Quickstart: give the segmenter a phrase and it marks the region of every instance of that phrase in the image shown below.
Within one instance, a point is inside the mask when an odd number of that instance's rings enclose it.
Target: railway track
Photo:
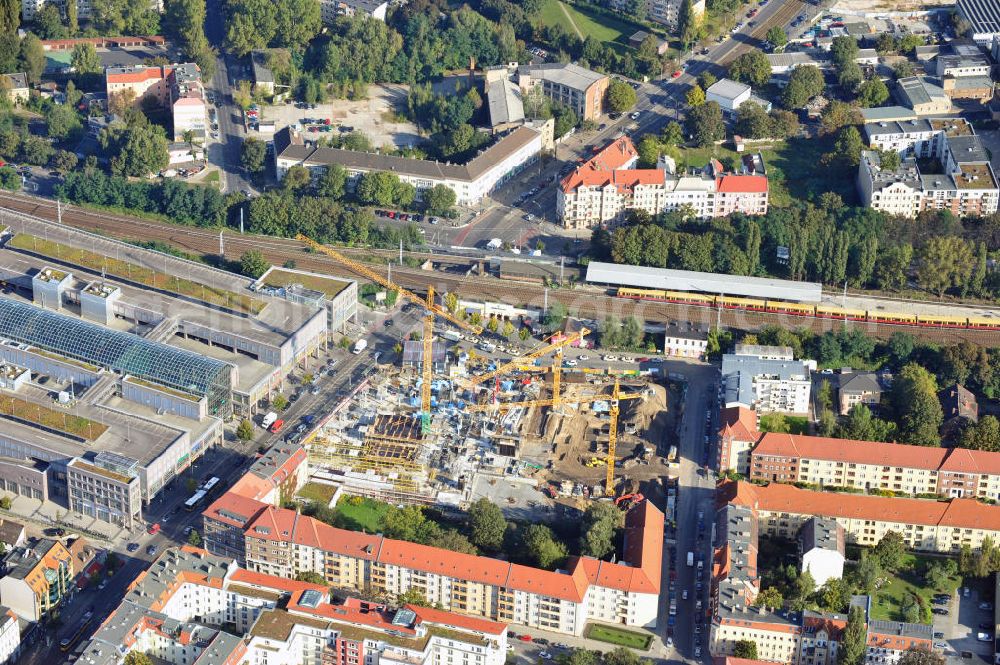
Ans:
[[[965,340],[986,346],[1000,346],[1000,331],[932,328],[815,318],[684,304],[629,300],[612,296],[594,287],[549,290],[487,276],[470,277],[398,266],[392,268],[392,280],[407,288],[422,292],[431,284],[439,292],[452,291],[470,299],[478,299],[541,310],[544,306],[559,302],[573,315],[602,322],[608,315],[623,318],[634,316],[648,322],[673,322],[703,326],[717,326],[752,331],[768,325],[776,325],[790,329],[805,328],[817,333],[843,328],[863,330],[874,337],[886,338],[902,329],[927,341],[948,342]],[[131,241],[159,241],[195,255],[218,257],[218,230],[181,226],[66,206],[62,212],[62,224],[80,229]],[[245,251],[256,248],[275,266],[293,260],[298,268],[319,273],[345,274],[346,269],[324,255],[307,252],[304,244],[295,240],[262,236],[230,234],[225,239],[225,258],[234,261]],[[48,221],[56,221],[57,213],[55,202],[0,194],[0,207]],[[384,273],[384,268],[373,266],[374,270]]]

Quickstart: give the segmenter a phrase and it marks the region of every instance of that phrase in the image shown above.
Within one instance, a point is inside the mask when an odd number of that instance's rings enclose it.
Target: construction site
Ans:
[[[501,338],[472,323],[463,311],[449,311],[439,303],[431,286],[424,297],[408,291],[327,247],[314,243],[312,249],[329,255],[364,277],[424,309],[422,326],[402,350],[344,396],[304,442],[310,456],[311,483],[342,489],[344,493],[392,502],[460,507],[485,495],[511,515],[539,520],[557,514],[557,504],[584,509],[590,500],[612,500],[622,505],[643,499],[643,495],[667,495],[662,483],[677,470],[674,407],[678,392],[656,370],[619,372],[563,360],[565,348],[585,345],[591,330],[575,325],[546,337],[537,347],[510,358],[495,353]]]

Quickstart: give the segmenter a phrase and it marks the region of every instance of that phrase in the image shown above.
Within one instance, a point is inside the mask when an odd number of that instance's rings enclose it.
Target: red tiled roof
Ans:
[[[757,441],[761,435],[757,428],[757,415],[754,410],[741,406],[725,408],[721,413],[722,426],[719,433],[723,436],[727,436],[739,441]]]
[[[844,493],[840,494],[800,489],[793,486],[774,483],[762,487],[741,481],[721,483],[719,497],[726,498],[732,503],[770,512],[787,512],[793,514],[872,520],[902,524],[942,526],[989,530],[1000,530],[1000,510],[971,499],[955,498],[948,501],[885,497]]]
[[[507,629],[507,624],[427,607],[423,607],[412,605],[406,605],[406,608],[415,612],[419,620],[434,624],[455,627],[484,634],[500,635]]]
[[[107,84],[118,83],[137,83],[149,80],[157,80],[166,78],[171,70],[161,67],[145,67],[119,73],[107,73],[106,78]]]
[[[246,497],[231,490],[223,494],[204,511],[202,515],[216,521],[236,527],[246,528],[268,505],[254,499]]]
[[[638,156],[637,150],[629,137],[623,136],[611,143],[563,179],[562,183],[563,191],[567,192],[584,185],[591,186],[606,184],[611,177],[610,172],[621,169],[626,164]]]
[[[232,493],[251,499],[262,501],[265,496],[274,489],[275,485],[268,480],[252,473],[246,473],[237,480],[229,490]]]
[[[626,515],[626,545],[622,563],[611,563],[585,558],[577,558],[570,564],[571,574],[541,570],[494,559],[455,552],[424,545],[335,528],[291,510],[268,506],[245,528],[247,537],[285,542],[293,542],[345,555],[445,576],[522,590],[576,602],[581,601],[589,583],[636,593],[658,593],[660,588],[663,530],[663,514],[649,502],[643,502]]]
[[[898,467],[918,468],[932,470],[936,469],[941,465],[948,453],[947,449],[931,447],[796,435],[780,433],[765,433],[754,450],[753,455],[770,455]]]
[[[260,573],[242,568],[238,568],[230,578],[230,582],[246,585],[295,593],[310,590],[317,590],[325,593],[329,590],[327,586],[289,579],[277,576]]]
[[[596,170],[585,170],[581,168],[562,181],[563,192],[569,192],[579,187],[603,187],[613,183],[620,191],[627,191],[639,185],[663,185],[666,181],[666,173],[660,169]]]
[[[716,178],[717,193],[768,193],[768,180],[766,176],[758,175],[723,175]]]

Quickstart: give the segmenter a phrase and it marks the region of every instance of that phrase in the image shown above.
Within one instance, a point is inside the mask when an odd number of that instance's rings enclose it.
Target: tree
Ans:
[[[753,660],[757,660],[758,654],[757,645],[755,641],[747,639],[743,639],[735,642],[733,646],[733,657]]]
[[[888,531],[876,545],[873,550],[873,554],[877,559],[882,568],[887,571],[893,572],[899,569],[902,564],[902,560],[906,549],[904,540],[902,535],[895,531]]]
[[[940,296],[949,289],[959,287],[967,282],[973,263],[973,252],[971,246],[963,238],[952,236],[935,236],[928,240],[919,254],[916,273],[917,283]]]
[[[944,665],[946,661],[942,654],[928,649],[923,649],[914,647],[907,650],[897,662],[897,665]]]
[[[550,304],[543,318],[543,323],[551,330],[558,328],[566,318],[568,313],[566,306],[561,302],[557,301]]]
[[[787,35],[784,29],[779,25],[775,25],[770,28],[766,34],[766,40],[778,48],[780,48],[786,45],[788,41]]]
[[[38,82],[45,67],[46,57],[43,47],[39,38],[29,32],[21,41],[20,56],[21,64],[30,82]]]
[[[698,31],[698,17],[694,12],[691,0],[682,0],[680,7],[678,9],[676,31],[683,50],[688,49],[693,42],[697,39]]]
[[[14,169],[8,166],[0,167],[0,188],[11,191],[16,191],[20,189],[22,185],[22,178]]]
[[[247,137],[243,142],[241,150],[241,163],[246,170],[251,173],[260,173],[265,169],[266,147],[265,143],[252,137]]]
[[[23,161],[33,165],[43,166],[47,164],[51,158],[54,152],[52,145],[45,139],[41,137],[32,135],[26,135],[21,140],[19,150],[19,157]]]
[[[633,108],[636,103],[636,92],[628,83],[614,78],[610,83],[605,94],[605,106],[610,112],[617,113],[623,113]]]
[[[838,83],[847,93],[854,93],[864,80],[864,74],[858,64],[852,61],[846,64],[838,70]]]
[[[248,419],[242,419],[236,430],[236,437],[243,441],[248,441],[254,438],[254,427],[252,422]]]
[[[274,409],[278,411],[282,411],[288,407],[289,403],[288,399],[282,394],[278,394],[273,398],[271,400],[271,405]]]
[[[387,172],[373,171],[362,174],[358,182],[355,193],[360,202],[366,205],[391,206],[395,201],[396,189],[399,182],[398,176]]]
[[[168,143],[163,128],[146,122],[133,124],[125,129],[103,130],[100,139],[103,147],[111,154],[116,154],[111,159],[111,170],[116,175],[134,177],[145,177],[165,169],[169,163]]]
[[[805,106],[810,100],[823,92],[825,85],[823,75],[816,66],[801,66],[795,68],[789,76],[788,82],[782,93],[782,103],[786,108],[795,109]]]
[[[468,518],[470,530],[470,539],[476,546],[488,551],[496,551],[500,549],[507,529],[507,523],[502,512],[499,507],[487,498],[481,498],[472,504],[468,510]]]
[[[988,451],[993,452],[1000,452],[1000,422],[994,415],[987,415],[980,418],[978,422],[970,424],[962,432],[959,439],[958,446],[962,448]]]
[[[856,59],[860,49],[856,38],[849,36],[839,36],[832,39],[830,51],[835,65],[842,66],[848,62],[852,62]]]
[[[583,520],[581,543],[581,548],[584,554],[598,558],[603,558],[614,550],[614,539],[616,531],[621,525],[622,519],[622,512],[612,503],[594,503],[589,506],[584,515]]]
[[[615,649],[604,654],[603,659],[603,665],[639,665],[642,661],[633,651],[624,647],[616,647]]]
[[[335,164],[331,164],[321,174],[317,182],[317,195],[332,198],[338,200],[344,197],[347,179],[347,172],[342,165]]]
[[[321,574],[314,571],[302,571],[297,573],[295,577],[296,581],[304,582],[324,586],[328,586],[326,579]]]
[[[773,124],[770,117],[761,105],[752,101],[746,101],[740,106],[736,123],[733,131],[744,137],[753,139],[762,138],[769,138],[773,136]]]
[[[124,658],[124,665],[153,665],[152,660],[145,653],[138,651],[129,651]]]
[[[909,60],[900,60],[893,65],[893,74],[897,79],[910,77],[914,75],[914,66]]]
[[[260,277],[270,266],[270,264],[259,250],[248,250],[240,256],[240,272],[244,275],[253,278]]]
[[[828,610],[834,612],[842,612],[849,602],[851,593],[851,589],[849,583],[842,578],[829,578],[823,585],[820,590],[820,594],[823,607]]]
[[[195,547],[201,547],[203,541],[201,536],[197,530],[192,529],[189,534],[187,540],[189,544]]]
[[[531,524],[524,528],[521,536],[521,540],[527,559],[542,569],[551,569],[563,561],[569,553],[564,544],[555,540],[551,529],[543,525],[537,524]]]
[[[847,103],[836,100],[832,100],[824,109],[821,116],[821,123],[825,133],[830,133],[838,130],[847,125],[856,125],[861,124],[862,120],[859,109]]]
[[[941,406],[937,398],[937,387],[934,377],[924,368],[914,363],[909,363],[903,367],[894,379],[890,395],[890,400],[895,414],[901,441],[915,445],[938,446],[940,439],[938,433],[943,417]]]
[[[36,14],[33,21],[34,32],[40,37],[44,39],[61,39],[67,37],[67,31],[62,22],[61,14],[57,6],[50,4],[46,4],[39,9]]]
[[[687,104],[692,107],[696,107],[702,105],[705,101],[705,92],[699,85],[695,84],[688,90],[686,97]]]
[[[687,133],[692,136],[696,144],[701,147],[707,147],[725,138],[725,126],[721,109],[718,103],[712,101],[692,109],[688,113],[685,122]]]
[[[864,147],[864,143],[858,130],[855,126],[851,125],[842,128],[834,145],[834,153],[841,160],[850,166],[857,166],[860,160],[860,156]]]
[[[88,42],[84,42],[75,45],[72,52],[71,59],[71,64],[75,71],[83,74],[98,73],[102,71],[101,61],[93,44]]]
[[[843,427],[838,428],[836,435],[840,438],[865,441],[877,441],[888,442],[894,439],[896,432],[896,423],[875,418],[868,406],[862,403],[858,403],[852,407],[848,414],[848,418]]]
[[[857,606],[853,606],[849,608],[847,624],[842,635],[838,655],[838,665],[862,665],[867,648],[867,628],[863,609]]]
[[[420,607],[429,607],[430,605],[423,593],[415,587],[408,587],[404,593],[398,595],[397,602],[399,606],[412,605]]]
[[[858,103],[865,107],[877,107],[883,105],[889,98],[890,94],[886,85],[881,79],[876,76],[863,82],[858,88]]]
[[[755,87],[762,87],[766,85],[771,75],[771,66],[765,54],[756,48],[742,54],[729,65],[729,77],[735,80],[740,81]]]
[[[449,186],[442,184],[437,184],[423,192],[423,201],[427,212],[431,214],[446,215],[450,213],[457,201],[457,197],[455,191]]]
[[[15,35],[20,24],[20,16],[21,4],[13,0],[0,0],[0,35]]]
[[[54,105],[49,108],[46,114],[47,133],[49,137],[58,140],[63,140],[76,135],[82,130],[82,124],[78,115],[73,108],[64,104],[62,105]]]
[[[771,586],[766,588],[759,593],[754,602],[754,606],[770,609],[779,609],[783,607],[784,600],[780,591],[775,587]]]

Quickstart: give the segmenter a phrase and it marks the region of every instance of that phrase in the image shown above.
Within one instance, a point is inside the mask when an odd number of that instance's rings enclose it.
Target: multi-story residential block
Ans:
[[[229,559],[213,556],[198,548],[169,549],[133,582],[119,606],[82,650],[87,662],[120,665],[130,651],[141,651],[173,665],[192,663],[278,665],[358,665],[384,661],[401,665],[428,665],[453,662],[469,665],[500,665],[506,656],[506,625],[409,605],[392,612],[386,605],[351,598],[330,600],[327,587],[246,571]]]
[[[719,433],[719,453],[718,468],[720,472],[734,471],[748,477],[750,469],[750,452],[761,436],[758,426],[757,413],[748,407],[737,406],[723,409],[721,413],[721,425]]]
[[[753,344],[745,344],[741,343],[734,346],[734,354],[738,356],[752,356],[764,360],[769,360],[790,361],[794,360],[793,349],[788,346],[777,346]]]
[[[289,578],[303,572],[319,572],[333,587],[398,595],[416,588],[430,601],[448,610],[570,634],[581,634],[588,619],[637,626],[655,626],[662,554],[663,514],[647,501],[632,509],[626,517],[625,549],[621,563],[611,563],[583,557],[571,561],[566,572],[550,572],[486,558],[335,528],[292,511],[228,493],[203,513],[207,547],[231,555],[242,555],[248,569]],[[245,539],[242,551],[233,542],[236,531],[242,527]]]
[[[546,98],[563,104],[573,109],[581,120],[597,120],[603,113],[604,97],[610,82],[609,76],[569,63],[546,63],[538,65],[523,65],[517,68],[517,82],[522,91],[526,93],[537,86],[541,87],[542,92]]]
[[[838,412],[842,415],[847,415],[853,407],[859,404],[864,404],[870,408],[879,406],[881,400],[882,388],[878,375],[871,372],[854,372],[846,371],[839,374],[837,378]]]
[[[792,538],[807,520],[817,516],[835,519],[844,529],[847,542],[865,546],[875,546],[890,530],[901,534],[907,547],[919,551],[950,553],[958,552],[964,545],[977,551],[987,536],[995,542],[1000,536],[1000,517],[995,508],[973,499],[955,498],[945,501],[850,494],[832,495],[828,492],[812,491],[778,483],[760,486],[741,481],[722,483],[719,496],[726,502],[753,509],[762,535]]]
[[[671,30],[676,30],[678,18],[683,0],[650,0],[647,4],[647,19],[665,25]],[[698,21],[704,15],[706,7],[706,0],[693,0],[691,4],[691,14]],[[614,8],[620,11],[627,11],[629,3],[624,0],[612,0],[610,4]]]
[[[14,662],[20,654],[21,650],[21,637],[20,622],[17,614],[7,607],[0,606],[0,665],[7,665]]]
[[[759,413],[777,412],[798,413],[808,413],[811,384],[810,376],[812,367],[807,361],[768,360],[753,356],[724,354],[721,369],[724,394],[724,403],[727,408],[741,406],[755,410]]]
[[[653,215],[681,208],[690,209],[695,216],[701,219],[724,216],[736,212],[752,215],[766,214],[768,205],[768,180],[760,156],[751,157],[744,173],[726,173],[719,161],[713,159],[702,171],[689,175],[675,175],[666,167],[661,165],[654,169],[636,169],[637,153],[631,139],[622,136],[564,178],[557,189],[557,215],[567,228],[583,229],[616,221],[630,209],[641,209]]]
[[[865,654],[865,665],[892,665],[898,662],[903,655],[911,649],[931,651],[933,647],[933,626],[928,624],[919,624],[880,620],[870,620],[868,623],[867,646]]]
[[[842,579],[845,560],[845,530],[833,519],[822,517],[813,517],[804,524],[798,535],[801,572],[809,571],[818,586],[822,586],[828,579]]]
[[[321,18],[322,22],[327,25],[333,24],[339,16],[352,16],[363,15],[384,22],[386,18],[389,3],[385,0],[320,0]]]
[[[848,487],[865,491],[884,490],[913,495],[930,494],[952,497],[1000,499],[1000,453],[954,448],[940,448],[773,433],[764,434],[750,456],[750,478],[754,480],[793,483],[797,482],[836,487]]]
[[[957,216],[992,214],[997,211],[1000,200],[1000,190],[987,154],[977,135],[949,135],[945,134],[943,141],[939,157],[944,173],[921,174],[915,159],[906,156],[895,169],[883,168],[880,153],[863,151],[859,166],[858,185],[862,199],[867,206],[892,214],[913,217],[923,210],[947,209]],[[913,145],[918,147],[922,143],[917,139]]]
[[[803,612],[798,665],[837,665],[839,644],[847,623],[846,615],[816,612],[810,609]]]
[[[199,68],[193,62],[172,65],[156,66],[132,66],[110,67],[106,68],[106,90],[109,100],[114,96],[125,96],[132,99],[132,104],[138,104],[145,98],[155,99],[160,106],[172,112],[174,141],[182,141],[186,132],[193,132],[195,137],[204,139],[207,122],[207,109]]]
[[[974,135],[974,131],[970,123],[961,118],[932,119],[914,118],[906,121],[878,121],[865,123],[864,132],[868,145],[873,148],[885,151],[892,150],[899,153],[901,157],[913,157],[919,159],[941,159],[944,154],[947,138]]]
[[[18,616],[28,621],[38,621],[58,606],[70,590],[75,573],[73,566],[73,557],[67,548],[60,542],[48,539],[41,539],[28,546],[17,548],[8,553],[4,561],[7,568],[7,575],[0,579],[0,603],[14,611]]]
[[[129,530],[141,525],[142,495],[138,470],[139,461],[104,450],[91,459],[74,458],[67,465],[67,483],[70,510],[121,526]]]
[[[479,202],[497,187],[514,177],[536,161],[543,147],[543,132],[521,125],[504,136],[464,165],[331,148],[307,144],[302,135],[288,127],[276,132],[274,140],[276,173],[281,180],[290,168],[297,165],[307,167],[316,177],[333,164],[343,166],[348,174],[347,186],[353,189],[361,175],[370,172],[390,172],[416,188],[418,198],[428,189],[438,184],[447,186],[454,190],[459,204],[468,205]]]
[[[54,4],[61,12],[65,12],[67,1],[75,2],[78,18],[82,19],[91,17],[92,9],[90,0],[21,0],[21,8],[22,20],[26,22],[33,21],[39,12],[46,4]]]

